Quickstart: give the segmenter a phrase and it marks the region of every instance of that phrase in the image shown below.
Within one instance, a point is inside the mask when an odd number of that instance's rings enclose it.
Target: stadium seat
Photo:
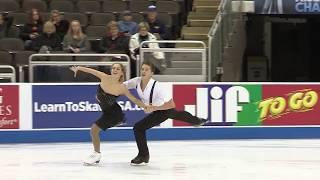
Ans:
[[[120,12],[124,12],[122,11],[127,10],[127,3],[123,1],[112,0],[108,0],[103,2],[103,12],[122,13]]]
[[[0,12],[16,12],[20,10],[19,4],[15,1],[11,0],[0,0]]]
[[[91,39],[101,39],[102,37],[106,32],[106,26],[88,26],[86,29],[86,33],[90,40]]]
[[[100,5],[101,4],[97,1],[81,0],[79,2],[78,0],[77,7],[78,11],[82,13],[86,13],[101,12]]]
[[[116,17],[111,13],[94,13],[93,15],[92,13],[91,20],[91,25],[98,26],[105,26],[111,21],[116,19]]]
[[[28,65],[29,63],[29,59],[28,61],[29,56],[35,53],[36,52],[30,51],[25,51],[24,48],[24,44],[22,40],[17,38],[2,38],[4,39],[0,39],[0,51],[5,51],[13,55],[13,62],[15,62],[14,66],[15,65],[19,66],[20,65]]]
[[[50,10],[59,10],[61,12],[74,12],[75,8],[74,9],[74,5],[71,1],[65,0],[60,0],[56,1],[51,1],[50,4]]]
[[[0,61],[0,65],[12,65],[12,55],[6,51],[0,51],[0,58],[1,56]]]
[[[76,20],[80,21],[80,23],[82,27],[86,27],[88,23],[88,19],[86,15],[82,13],[64,13],[64,19],[65,19],[71,22],[72,20]]]
[[[8,37],[11,38],[19,38],[20,30],[19,28],[15,26],[11,26],[8,32]]]
[[[33,51],[17,51],[14,57],[15,63],[17,64],[14,64],[18,66],[23,65],[29,65],[29,56],[32,56],[30,55],[37,53]]]
[[[134,2],[130,2],[129,9],[130,11],[135,12],[143,13],[147,12],[149,5],[151,5],[151,3],[147,1],[132,1]]]
[[[172,26],[172,17],[167,13],[158,13],[157,18],[166,25],[167,28],[171,28]]]
[[[28,22],[28,17],[26,13],[19,13],[13,12],[15,13],[8,13],[10,14],[8,15],[13,17],[13,25],[20,26],[22,26]]]
[[[4,39],[0,39],[0,50],[3,51],[17,51],[24,50],[24,44],[22,40],[17,38],[2,38]]]
[[[44,1],[38,0],[24,0],[23,3],[22,7],[23,11],[27,12],[31,10],[32,9],[37,9],[41,12],[46,12],[47,10],[47,5]]]
[[[160,12],[165,12],[171,14],[179,14],[180,12],[180,8],[178,3],[174,1],[160,1],[156,3],[157,11]]]

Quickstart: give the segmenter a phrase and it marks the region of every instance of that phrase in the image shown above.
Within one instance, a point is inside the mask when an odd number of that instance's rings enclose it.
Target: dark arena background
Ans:
[[[213,179],[234,180],[312,180],[320,178],[318,153],[320,149],[320,55],[319,51],[320,35],[320,1],[316,0],[0,0],[0,158],[1,180],[43,180],[128,179],[209,180]]]

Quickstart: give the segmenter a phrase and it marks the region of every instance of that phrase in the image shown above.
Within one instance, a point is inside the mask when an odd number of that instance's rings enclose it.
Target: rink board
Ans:
[[[209,121],[204,127],[196,128],[189,124],[175,120],[167,120],[156,128],[149,131],[150,138],[156,140],[172,140],[217,139],[272,138],[320,138],[320,105],[319,101],[320,89],[320,83],[197,83],[161,83],[162,90],[175,101],[177,110],[184,110]],[[0,143],[29,142],[81,142],[90,140],[88,129],[101,114],[101,110],[95,99],[97,84],[92,83],[84,84],[76,83],[70,84],[65,83],[61,84],[0,84]],[[126,124],[109,130],[103,138],[107,140],[134,140],[132,128],[134,124],[146,116],[142,109],[131,102],[124,96],[117,100],[126,117]],[[134,89],[130,92],[137,96],[136,90]]]
[[[230,128],[226,127],[220,128],[154,128],[147,131],[147,136],[148,140],[207,140],[230,139],[311,139],[320,138],[320,127],[278,127],[250,128]],[[0,131],[0,143],[37,143],[60,142],[91,142],[89,130],[32,130],[30,131]],[[101,133],[101,141],[134,141],[133,129],[121,129],[113,128],[104,133]]]

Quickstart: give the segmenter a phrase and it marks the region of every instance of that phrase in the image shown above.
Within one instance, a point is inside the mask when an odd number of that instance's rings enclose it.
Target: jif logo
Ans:
[[[184,109],[192,114],[205,119],[211,118],[211,122],[216,123],[220,123],[224,122],[231,123],[236,123],[238,120],[238,112],[242,112],[243,108],[240,103],[250,103],[250,97],[249,93],[247,89],[241,86],[236,86],[228,87],[227,89],[219,86],[213,86],[211,89],[206,87],[197,87],[195,96],[196,100],[195,104],[184,104]]]

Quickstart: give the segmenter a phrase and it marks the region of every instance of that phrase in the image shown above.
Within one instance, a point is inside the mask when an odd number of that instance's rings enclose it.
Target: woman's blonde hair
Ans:
[[[56,32],[56,28],[54,24],[50,21],[46,21],[44,25],[43,26],[43,32],[46,33],[50,33],[48,32],[52,33]]]
[[[150,29],[150,27],[148,23],[146,22],[141,22],[140,24],[139,22],[138,28],[140,32],[141,28],[146,28],[148,32]]]
[[[124,74],[120,77],[119,82],[124,82],[126,79],[126,70],[123,64],[119,63],[113,63],[111,67],[113,68],[114,65],[119,65],[121,69],[121,70],[123,73]]]
[[[80,21],[76,20],[72,20],[74,21],[71,21],[68,32],[68,35],[76,39],[82,39],[86,36],[85,35],[82,31],[82,30],[81,26]],[[72,24],[74,23],[78,23],[76,24],[79,25],[79,31],[77,32],[73,32],[72,28]]]

